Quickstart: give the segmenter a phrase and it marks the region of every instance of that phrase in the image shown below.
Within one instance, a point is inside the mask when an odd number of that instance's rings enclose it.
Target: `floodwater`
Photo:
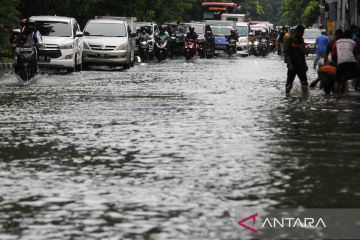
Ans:
[[[23,84],[11,73],[0,72],[0,239],[119,239],[180,240],[239,239],[240,229],[236,228],[237,212],[249,208],[261,210],[272,208],[360,208],[360,95],[353,92],[346,96],[326,96],[318,89],[312,90],[307,98],[301,95],[299,80],[290,98],[285,96],[286,67],[278,55],[271,55],[266,58],[255,57],[231,59],[224,58],[208,60],[200,59],[186,63],[183,59],[139,64],[127,71],[86,71],[70,74],[41,74],[29,84]],[[311,81],[316,78],[316,72],[311,68],[308,75]]]

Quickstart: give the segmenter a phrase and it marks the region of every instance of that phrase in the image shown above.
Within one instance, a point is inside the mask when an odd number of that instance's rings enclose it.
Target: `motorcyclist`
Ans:
[[[164,31],[166,30],[162,27],[159,28],[159,32],[156,36],[156,39],[161,41],[163,42],[167,41],[169,37],[170,37],[168,32],[166,31]]]
[[[191,41],[197,41],[198,39],[198,35],[195,31],[195,30],[194,26],[190,25],[189,27],[189,31],[186,36],[185,40],[186,42]]]
[[[147,27],[143,26],[140,28],[140,32],[138,34],[138,38],[140,42],[143,41],[147,41],[151,39],[149,34],[148,31]]]
[[[236,30],[235,29],[231,29],[230,33],[231,34],[226,37],[228,41],[233,40],[238,41],[239,36]]]
[[[34,22],[28,22],[23,30],[20,34],[17,45],[23,47],[29,47],[36,46],[36,50],[37,49],[43,45],[42,36],[39,31],[38,31]]]
[[[231,43],[235,43],[235,46],[239,38],[239,35],[238,35],[236,30],[235,29],[231,29],[230,34],[231,35],[226,36],[226,38],[229,44],[228,43],[227,48],[228,52],[230,50],[230,46],[228,45]]]
[[[211,49],[211,54],[214,54],[215,48],[214,35],[213,33],[210,25],[206,25],[205,28],[205,38],[206,44],[208,49]]]
[[[43,45],[43,43],[42,36],[38,30],[37,31],[36,25],[34,22],[30,22],[28,21],[25,25],[25,26],[18,39],[17,46],[20,47],[26,47],[30,48],[34,47],[35,54],[35,58],[38,59],[38,51]],[[36,67],[37,67],[37,63],[35,62]]]

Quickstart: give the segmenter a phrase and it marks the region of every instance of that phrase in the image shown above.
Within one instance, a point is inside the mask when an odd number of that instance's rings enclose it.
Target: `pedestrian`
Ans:
[[[286,52],[290,38],[291,38],[291,34],[288,28],[286,26],[285,31],[285,33],[283,39],[283,44],[284,54],[283,52],[284,58],[284,62],[286,63],[287,61],[286,56]]]
[[[280,32],[278,38],[278,54],[279,56],[283,56],[284,52],[284,37],[286,32],[285,31],[285,27],[283,27]]]
[[[287,65],[288,69],[287,76],[286,90],[286,94],[290,94],[296,75],[299,77],[302,87],[303,94],[308,94],[308,86],[307,75],[308,67],[306,63],[305,57],[306,53],[305,43],[303,37],[305,28],[301,25],[298,25],[295,30],[295,31],[289,41],[286,52]]]
[[[360,50],[359,52],[360,48],[360,29],[359,26],[354,34],[352,39],[356,42],[356,46],[358,50],[356,57],[358,62],[360,62]],[[360,91],[360,77],[356,78],[353,82],[353,86],[356,91]]]
[[[316,38],[316,43],[315,41],[316,47],[316,54],[313,65],[314,69],[316,69],[317,64],[319,61],[325,54],[327,46],[329,43],[329,37],[328,37],[325,29],[322,29],[321,31],[321,35]]]
[[[331,65],[322,65],[324,66],[319,66],[318,77],[319,81],[321,81],[321,85],[322,85],[325,92],[325,94],[329,94],[332,92],[334,92],[334,86],[336,78],[336,67]]]
[[[335,88],[335,93],[348,93],[347,83],[346,85],[348,79],[351,78],[359,77],[360,73],[359,64],[356,58],[357,52],[356,43],[353,39],[352,41],[353,33],[351,30],[344,31],[343,38],[336,41],[337,61],[336,81]]]
[[[334,66],[338,65],[337,64],[337,60],[336,45],[336,41],[342,38],[343,30],[341,29],[337,29],[335,32],[335,38],[332,40],[331,40],[326,49],[326,51],[324,57],[324,64],[326,65],[330,64]],[[331,63],[329,60],[329,54],[331,54]]]

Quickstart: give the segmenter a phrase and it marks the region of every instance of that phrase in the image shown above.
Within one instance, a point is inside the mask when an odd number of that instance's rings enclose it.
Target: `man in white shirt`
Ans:
[[[348,91],[346,81],[350,79],[355,77],[360,76],[360,71],[359,64],[356,58],[357,52],[356,42],[352,40],[353,34],[351,30],[344,31],[343,38],[336,41],[337,61],[337,67],[336,80],[335,93],[339,93],[339,88],[341,88],[340,93],[344,93]]]

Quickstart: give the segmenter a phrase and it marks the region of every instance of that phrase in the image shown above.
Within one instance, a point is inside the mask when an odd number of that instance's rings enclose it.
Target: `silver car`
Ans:
[[[131,29],[126,20],[101,18],[97,19],[89,20],[84,29],[84,42],[83,61],[84,65],[103,65],[122,66],[125,68],[129,68],[134,65],[135,57],[135,43],[134,38],[137,33],[132,33]]]

